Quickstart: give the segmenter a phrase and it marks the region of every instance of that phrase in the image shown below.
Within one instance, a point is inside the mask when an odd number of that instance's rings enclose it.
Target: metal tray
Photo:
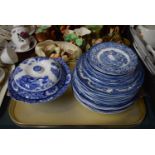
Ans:
[[[40,104],[31,105],[33,104],[27,104],[20,102],[12,100],[11,101],[9,108],[9,113],[10,117],[15,124],[22,127],[33,128],[31,127],[38,128],[59,128],[65,126],[92,126],[97,125],[102,127],[113,126],[121,126],[125,127],[130,126],[135,126],[139,124],[143,121],[146,112],[145,107],[144,101],[142,98],[138,100],[130,107],[125,111],[117,114],[110,115],[106,114],[102,114],[91,111],[83,106],[74,98],[73,93],[71,88],[69,88],[65,94],[61,97],[52,103]]]
[[[7,90],[8,85],[8,81],[9,75],[13,70],[15,67],[15,65],[11,65],[11,66],[4,67],[5,71],[5,75],[6,73],[5,78],[2,84],[1,83],[0,92],[0,107],[1,107],[3,100]]]

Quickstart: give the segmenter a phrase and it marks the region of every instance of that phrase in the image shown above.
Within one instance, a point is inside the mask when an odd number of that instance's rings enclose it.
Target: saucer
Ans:
[[[15,50],[15,52],[20,53],[28,52],[29,51],[33,49],[33,47],[34,49],[37,43],[36,39],[32,36],[30,38],[30,48],[26,50],[22,50],[17,48],[15,44],[11,41],[8,43],[8,46]]]

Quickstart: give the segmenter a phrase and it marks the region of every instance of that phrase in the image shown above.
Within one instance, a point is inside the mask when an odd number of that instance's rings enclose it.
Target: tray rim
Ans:
[[[135,127],[141,124],[141,123],[144,119],[146,115],[146,107],[144,97],[141,99],[143,102],[140,106],[140,110],[143,114],[142,113],[138,121],[128,125],[101,125],[103,124],[99,125],[75,125],[77,124],[73,125],[47,125],[49,124],[42,125],[38,125],[26,123],[25,124],[21,122],[18,121],[15,117],[13,109],[15,108],[16,104],[11,98],[8,109],[9,116],[13,122],[14,123],[18,126],[22,128],[54,128],[52,129],[57,128],[63,128],[67,127],[72,128],[95,128],[93,127],[98,128],[122,128]],[[12,102],[14,103],[11,103]]]

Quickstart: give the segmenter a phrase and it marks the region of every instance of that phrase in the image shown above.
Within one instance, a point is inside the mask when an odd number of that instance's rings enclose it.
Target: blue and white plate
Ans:
[[[50,102],[56,99],[64,93],[68,87],[68,86],[70,82],[70,80],[71,78],[69,74],[66,78],[66,81],[63,87],[59,90],[53,95],[47,98],[41,99],[31,99],[23,97],[16,93],[11,87],[10,85],[9,88],[9,93],[11,97],[18,101],[22,101],[23,102],[32,104],[43,103],[48,103],[50,100]]]
[[[142,85],[144,76],[143,71],[142,73],[140,66],[138,69],[135,73],[130,76],[128,74],[128,78],[124,77],[125,76],[116,77],[116,79],[114,79],[114,76],[112,76],[113,80],[111,80],[111,76],[109,75],[101,74],[97,76],[96,77],[92,69],[88,69],[83,65],[84,59],[82,63],[82,61],[79,61],[80,62],[77,69],[75,71],[77,75],[77,76],[80,80],[81,81],[87,86],[97,91],[113,94],[118,94],[122,93],[123,94],[128,93],[132,93]],[[126,80],[121,80],[124,79]],[[80,59],[82,60],[82,58]]]
[[[79,94],[74,93],[75,98],[84,106],[92,111],[100,113],[108,114],[112,114],[119,113],[126,110],[129,106],[131,106],[132,103],[129,105],[125,107],[118,109],[108,109],[104,108],[100,109],[94,108],[94,106],[91,106],[89,101],[88,103],[88,100],[85,99],[78,95]]]
[[[54,59],[43,57],[35,57],[26,60],[21,63],[14,71],[11,75],[9,81],[9,90],[10,94],[14,99],[30,103],[34,103],[39,102],[37,103],[53,100],[59,96],[63,94],[70,82],[71,78],[71,74],[69,69],[65,62],[61,59],[60,58],[56,59]]]
[[[119,75],[126,74],[130,72],[134,71],[138,63],[138,60],[136,55],[131,49],[124,45],[112,42],[109,42],[105,43],[101,43],[94,46],[88,51],[88,57],[87,57],[89,64],[97,70],[104,73],[114,75]]]
[[[132,97],[131,97],[127,99],[122,100],[121,96],[120,99],[115,99],[109,96],[109,99],[108,96],[105,100],[105,97],[101,97],[99,98],[96,96],[91,95],[89,91],[81,91],[81,89],[79,87],[81,86],[77,87],[76,84],[73,83],[73,89],[75,93],[76,94],[77,94],[83,98],[85,98],[88,102],[86,103],[90,103],[88,104],[95,108],[98,108],[103,110],[108,109],[120,109],[120,108],[129,106],[132,102],[135,96],[134,94]]]

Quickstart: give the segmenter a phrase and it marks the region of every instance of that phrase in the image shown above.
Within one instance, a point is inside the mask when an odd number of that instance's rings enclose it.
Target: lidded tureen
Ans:
[[[59,58],[57,59],[53,59],[45,57],[34,57],[25,60],[16,67],[16,68],[11,75],[9,81],[9,90],[10,96],[16,100],[17,100],[29,103],[39,103],[51,101],[55,99],[64,93],[71,80],[71,76],[69,68],[63,60]]]

